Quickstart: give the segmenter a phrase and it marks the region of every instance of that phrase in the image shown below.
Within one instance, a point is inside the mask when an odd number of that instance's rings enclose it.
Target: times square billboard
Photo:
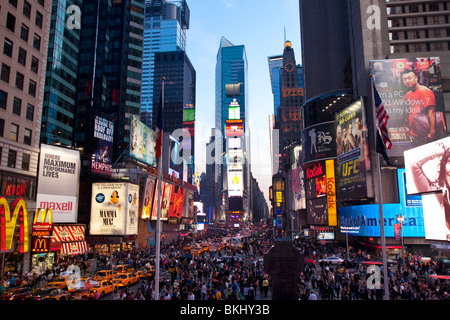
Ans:
[[[386,237],[395,237],[395,232],[394,225],[398,223],[397,216],[402,215],[405,219],[403,222],[403,237],[425,237],[425,232],[424,209],[422,206],[422,200],[420,196],[410,196],[407,191],[406,182],[405,169],[397,169],[397,177],[399,196],[399,203],[395,203],[383,204],[384,229]],[[377,237],[381,237],[379,204],[369,204],[363,205],[343,207],[338,208],[339,229],[341,233],[346,233],[356,236]]]
[[[388,116],[387,127],[392,144],[392,148],[387,151],[388,156],[402,157],[404,151],[447,136],[444,114],[445,109],[443,91],[443,84],[439,57],[418,57],[414,58],[375,60],[371,60],[369,64],[370,72],[373,76],[373,81],[383,103]]]

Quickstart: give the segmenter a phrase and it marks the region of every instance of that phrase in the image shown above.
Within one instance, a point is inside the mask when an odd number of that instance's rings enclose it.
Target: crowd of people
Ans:
[[[155,292],[155,280],[151,278],[141,280],[137,288],[132,291],[128,288],[115,291],[113,300],[257,300],[270,299],[272,280],[271,275],[264,270],[263,259],[264,248],[260,244],[261,238],[256,238],[239,246],[230,246],[218,252],[204,252],[197,257],[187,254],[182,247],[187,243],[178,241],[161,246],[159,293]],[[297,278],[298,300],[383,300],[385,282],[381,274],[379,285],[374,285],[370,278],[376,270],[368,264],[359,263],[363,261],[375,260],[374,254],[352,248],[348,254],[345,249],[334,245],[316,245],[307,239],[303,239],[295,245],[308,258],[303,271]],[[450,300],[450,290],[447,280],[438,279],[431,276],[438,274],[442,275],[446,273],[446,266],[441,262],[423,262],[418,254],[410,254],[405,264],[400,262],[389,267],[388,280],[390,299],[395,300]],[[148,263],[155,266],[155,256],[146,250],[134,250],[126,252],[115,252],[110,255],[96,253],[60,258],[56,261],[52,268],[41,274],[30,272],[26,274],[6,273],[0,284],[0,290],[17,286],[43,287],[62,271],[66,271],[69,265],[77,265],[80,270],[80,276],[91,276],[95,274],[90,263],[96,260],[96,270],[111,269],[111,265],[128,264],[137,270]],[[343,264],[335,265],[318,261],[330,256],[348,257]],[[265,238],[264,242],[269,241],[273,243],[273,239]]]

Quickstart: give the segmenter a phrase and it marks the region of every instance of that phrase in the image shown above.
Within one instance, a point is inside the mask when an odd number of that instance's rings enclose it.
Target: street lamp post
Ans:
[[[399,221],[400,225],[400,229],[401,245],[401,249],[402,263],[403,267],[405,267],[404,254],[404,248],[403,231],[403,221],[406,219],[401,215],[403,214],[401,214],[397,216],[397,220]]]

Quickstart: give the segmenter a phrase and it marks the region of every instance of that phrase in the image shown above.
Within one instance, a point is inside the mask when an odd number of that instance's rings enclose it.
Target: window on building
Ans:
[[[16,166],[17,151],[9,149],[8,154],[7,166],[11,168],[15,168]]]
[[[31,4],[27,1],[26,0],[24,1],[23,10],[23,15],[27,17],[29,20],[31,16]]]
[[[5,121],[4,119],[0,118],[0,137],[3,137],[4,133],[4,129]]]
[[[24,153],[22,157],[22,164],[21,169],[27,171],[29,170],[30,164],[30,158],[31,158],[30,154],[28,154]]]
[[[8,93],[2,90],[0,90],[0,108],[6,110],[7,104]]]
[[[36,11],[36,15],[35,22],[36,26],[39,26],[37,27],[42,28],[43,19],[43,15],[38,11]]]
[[[20,116],[21,112],[21,110],[22,100],[20,98],[14,97],[13,104],[13,108],[12,110],[13,114]]]
[[[9,0],[9,3],[15,7],[16,9],[17,7],[17,0]]]
[[[10,67],[4,64],[2,64],[2,67],[0,75],[0,79],[8,83],[9,83],[10,75]]]
[[[4,44],[3,53],[8,56],[11,57],[12,57],[13,45],[13,43],[10,39],[6,38],[5,37]]]
[[[32,134],[32,130],[25,128],[24,133],[24,138],[23,143],[27,145],[31,145]]]
[[[15,32],[15,28],[16,18],[15,16],[8,12],[7,17],[6,26],[10,31]]]
[[[16,76],[15,87],[21,90],[23,90],[24,80],[24,75],[22,73],[18,72],[17,71]]]
[[[10,136],[10,140],[17,141],[18,141],[18,137],[19,127],[17,124],[11,123]]]
[[[28,104],[27,103],[26,118],[28,120],[33,121],[34,117],[34,109],[35,109],[34,105]]]
[[[20,47],[19,49],[18,58],[18,63],[19,63],[24,66],[26,65],[26,61],[27,51],[24,49]]]
[[[28,40],[29,33],[29,29],[26,25],[22,24],[21,29],[21,33],[20,35],[21,39],[22,39],[27,42]]]
[[[39,51],[40,49],[41,41],[41,37],[39,35],[35,34],[34,33],[33,46],[34,48]]]
[[[32,56],[31,63],[31,71],[37,74],[38,72],[39,61],[37,57]]]
[[[36,86],[37,86],[36,82],[30,79],[29,84],[28,94],[29,94],[34,97],[36,96]]]

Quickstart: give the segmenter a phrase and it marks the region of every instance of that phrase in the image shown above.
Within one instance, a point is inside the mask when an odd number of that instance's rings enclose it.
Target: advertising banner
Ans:
[[[137,234],[138,218],[139,186],[128,183],[92,183],[92,190],[91,212],[90,235],[133,235]]]
[[[156,186],[156,178],[149,176],[148,176],[146,180],[144,195],[143,204],[142,215],[142,219],[150,219],[153,200],[153,197]]]
[[[171,197],[169,209],[169,217],[173,217],[180,218],[182,217],[184,201],[184,197],[185,193],[184,188],[178,185],[173,185],[172,195]]]
[[[306,201],[305,186],[303,168],[299,166],[300,167],[298,167],[292,171],[292,192],[293,209],[295,210],[306,209]]]
[[[36,206],[43,209],[50,208],[53,214],[53,221],[56,223],[60,222],[69,223],[77,222],[78,201],[77,198],[80,173],[80,155],[79,151],[49,145],[41,144],[41,149],[38,176],[38,183],[36,201]]]
[[[339,200],[353,200],[365,198],[371,195],[370,189],[367,182],[370,169],[371,170],[369,149],[368,130],[362,100],[360,99],[343,110],[336,114],[336,138],[337,166],[336,170],[337,182],[337,192]]]
[[[231,171],[242,171],[243,169],[243,154],[242,150],[228,150],[228,170]]]
[[[225,135],[226,137],[239,136],[244,136],[243,121],[242,119],[236,119],[234,120],[226,120],[225,129]]]
[[[423,208],[423,212],[425,224],[425,238],[428,240],[433,240],[450,241],[450,208],[448,204],[449,202],[447,194],[444,195],[442,191],[438,191],[434,193],[422,194]]]
[[[336,198],[335,179],[335,175],[334,160],[325,160],[326,170],[326,190],[327,200],[328,222],[328,226],[337,226],[337,213]]]
[[[393,145],[391,149],[387,150],[388,156],[402,156],[404,151],[416,146],[442,138],[446,135],[446,126],[443,113],[445,109],[444,103],[440,61],[439,57],[420,57],[408,59],[397,59],[375,60],[370,61],[370,72],[373,76],[375,86],[382,100],[389,118],[387,125],[390,139]]]
[[[91,172],[108,176],[111,176],[112,172],[113,139],[114,131],[114,122],[108,120],[95,115],[94,124],[94,136],[93,142],[95,146],[94,158],[91,161]]]
[[[242,197],[243,195],[243,172],[241,171],[228,171],[228,197]]]
[[[404,169],[398,169],[397,173],[400,203],[387,204],[383,204],[384,228],[386,237],[395,237],[394,225],[398,223],[397,215],[401,214],[405,219],[402,224],[403,228],[403,237],[425,237],[425,230],[424,211],[422,207],[418,206],[407,206],[404,180]],[[359,236],[380,237],[380,228],[379,209],[378,204],[365,205],[344,207],[338,207],[338,215],[340,232]]]
[[[161,185],[162,194],[161,203],[161,213],[160,220],[163,221],[167,221],[169,217],[168,216],[171,196],[172,194],[172,184],[168,182],[162,180]],[[152,220],[157,220],[157,216],[158,212],[157,213],[158,201],[158,190],[157,183],[155,189],[155,194],[153,202],[152,215]]]
[[[139,121],[137,117],[131,114],[130,147],[130,156],[142,162],[151,166],[156,166],[155,147],[156,143],[156,139],[155,132],[140,121]]]
[[[416,194],[442,190],[444,187],[450,189],[450,184],[446,182],[446,165],[449,161],[450,153],[450,137],[448,137],[405,151],[404,156],[408,194]]]
[[[315,161],[323,160],[337,157],[336,156],[336,144],[335,142],[336,132],[335,121],[330,121],[308,127],[303,130],[302,149],[302,154],[303,164],[306,164]]]

